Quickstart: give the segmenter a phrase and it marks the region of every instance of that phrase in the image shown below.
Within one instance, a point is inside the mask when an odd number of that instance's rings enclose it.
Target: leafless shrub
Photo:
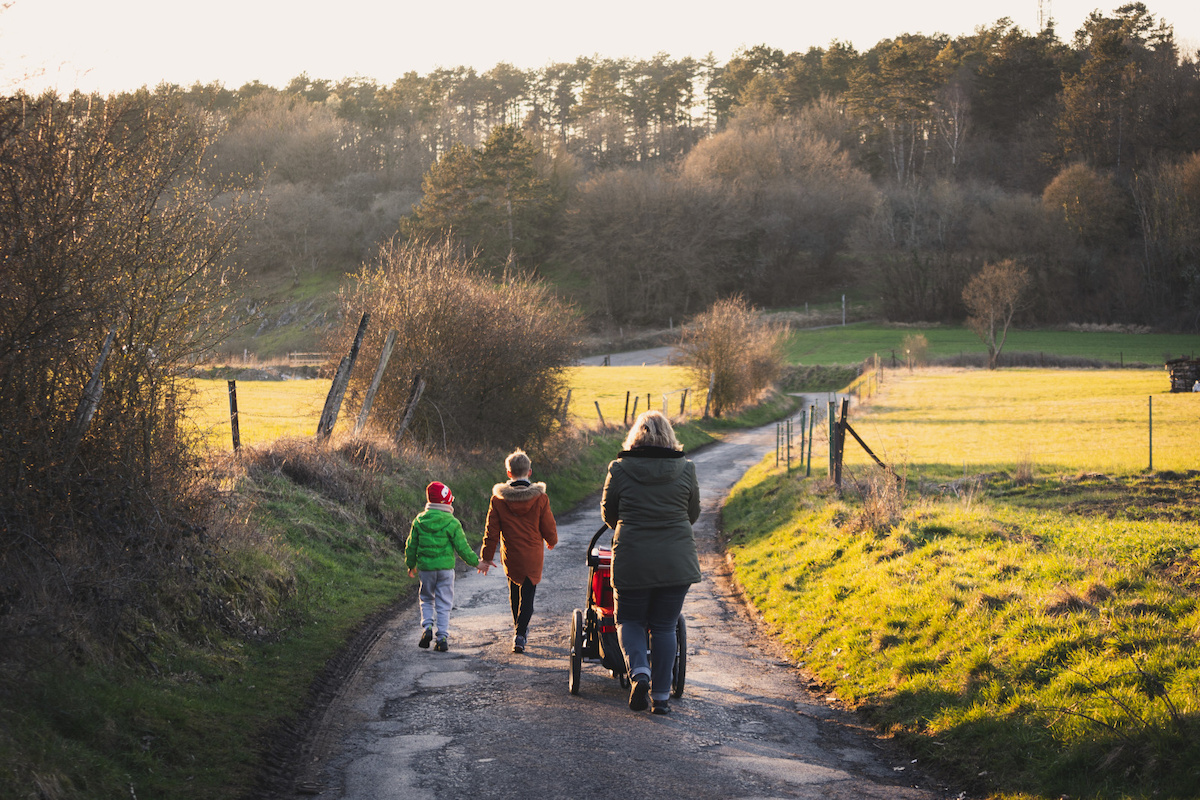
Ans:
[[[473,261],[447,240],[436,243],[392,242],[380,249],[377,260],[359,270],[353,287],[342,292],[343,324],[325,345],[329,351],[346,353],[362,312],[371,312],[371,335],[363,344],[359,360],[364,364],[351,375],[350,395],[363,397],[373,376],[387,330],[398,331],[393,353],[371,411],[375,426],[385,431],[396,431],[404,415],[416,375],[427,384],[409,427],[415,442],[466,449],[488,446],[527,446],[548,434],[555,422],[554,411],[565,392],[564,372],[573,361],[577,345],[577,324],[572,311],[557,299],[546,285],[526,276],[509,276],[499,283],[473,270]]]
[[[692,319],[683,331],[679,348],[682,354],[682,363],[690,369],[699,385],[712,387],[708,402],[712,414],[719,417],[728,408],[735,407],[755,397],[778,377],[782,364],[782,343],[787,329],[764,322],[742,297],[734,297],[717,301],[709,310]]]
[[[180,420],[187,399],[176,381],[192,357],[220,340],[226,284],[224,267],[245,209],[238,200],[220,196],[204,174],[209,131],[169,98],[137,94],[103,101],[78,95],[69,99],[16,97],[0,100],[0,284],[5,301],[0,304],[0,484],[0,650],[7,657],[34,640],[104,656],[120,649],[138,651],[133,621],[154,606],[148,599],[163,586],[189,583],[205,558],[200,540],[212,534],[211,497]],[[104,387],[90,425],[76,422],[78,410],[107,331],[115,331],[115,342],[100,374]]]
[[[928,354],[929,344],[926,335],[919,333],[911,333],[904,336],[901,345],[901,351],[904,355],[905,363],[911,371],[914,367],[925,366],[928,362]]]
[[[857,521],[857,529],[872,531],[876,533],[885,533],[903,521],[907,499],[907,485],[905,476],[898,476],[895,472],[872,466],[867,472],[865,477],[860,483],[862,494],[862,505]]]

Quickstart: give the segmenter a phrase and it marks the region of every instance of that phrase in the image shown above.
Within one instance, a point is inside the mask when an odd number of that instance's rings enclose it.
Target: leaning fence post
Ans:
[[[637,415],[638,404],[641,396],[634,396],[633,401],[633,405],[632,410],[630,415],[632,419],[636,419]]]
[[[680,417],[684,416],[686,409],[686,403],[689,390],[686,386],[683,390],[682,395],[680,409],[679,413]]]
[[[240,438],[239,415],[237,404],[236,387],[236,380],[228,380],[228,392],[230,411],[230,417],[232,437],[232,445],[235,453],[240,452]]]
[[[332,384],[318,424],[317,435],[319,440],[328,439],[336,422],[349,380],[350,373],[356,360],[370,317],[370,312],[364,312],[361,319],[354,339],[349,354],[342,358]]]
[[[396,329],[391,329],[387,335],[376,371],[364,399],[354,430],[354,435],[358,436],[365,426],[375,396],[381,383],[383,375],[393,349],[398,333]]]
[[[624,413],[623,420],[623,425],[629,425],[629,404],[631,392],[627,390],[625,401]]]
[[[402,436],[410,423],[415,411],[415,409],[425,388],[426,384],[422,377],[418,374],[414,374],[413,380],[413,384],[407,404],[404,416],[393,438],[398,445]]]
[[[595,400],[595,405],[599,418],[602,429],[607,427],[602,413],[600,407],[598,400]]]
[[[85,387],[67,438],[66,457],[63,463],[68,463],[73,459],[77,448],[98,407],[103,391],[102,369],[111,350],[115,338],[116,328],[109,331],[105,339],[89,380]]]

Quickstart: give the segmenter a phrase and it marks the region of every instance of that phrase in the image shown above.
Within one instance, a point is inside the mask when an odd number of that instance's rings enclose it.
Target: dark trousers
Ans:
[[[515,635],[523,637],[527,635],[527,629],[533,613],[534,601],[537,586],[526,577],[520,585],[513,581],[509,580],[510,598],[510,603],[515,631]]]

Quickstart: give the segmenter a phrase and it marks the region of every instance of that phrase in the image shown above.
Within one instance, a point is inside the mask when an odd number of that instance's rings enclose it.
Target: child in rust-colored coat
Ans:
[[[552,550],[558,542],[556,523],[551,511],[545,483],[531,483],[532,467],[528,455],[518,449],[506,458],[505,464],[509,482],[494,485],[486,521],[486,532],[480,554],[479,572],[486,575],[490,567],[495,567],[494,558],[497,547],[501,549],[502,564],[509,582],[510,602],[514,626],[513,653],[523,653],[527,644],[528,626],[532,615],[536,588],[542,577],[544,548]]]

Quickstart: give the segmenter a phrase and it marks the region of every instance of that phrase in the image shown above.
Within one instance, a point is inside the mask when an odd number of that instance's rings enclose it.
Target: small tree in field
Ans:
[[[984,343],[988,350],[988,369],[995,369],[1013,316],[1029,283],[1028,271],[1011,260],[1005,260],[995,264],[988,264],[969,281],[963,292],[963,299],[969,311],[967,325]]]
[[[742,297],[720,299],[707,311],[694,318],[685,328],[679,348],[684,353],[684,362],[700,385],[712,385],[709,401],[712,414],[718,417],[727,409],[741,404],[751,399],[768,386],[778,377],[782,363],[783,329],[765,322]]]

